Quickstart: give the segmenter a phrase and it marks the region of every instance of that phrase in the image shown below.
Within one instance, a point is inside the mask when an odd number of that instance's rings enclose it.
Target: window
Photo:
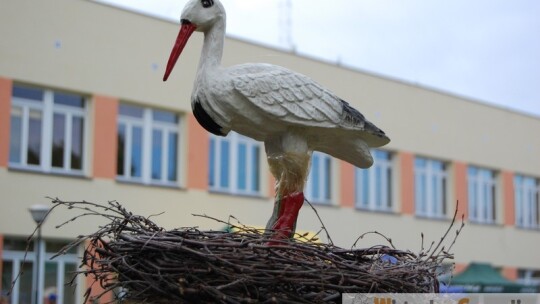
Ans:
[[[68,242],[50,241],[41,241],[41,247],[40,272],[38,286],[40,300],[52,293],[56,294],[58,303],[82,303],[82,287],[79,283],[80,279],[74,280],[75,286],[65,285],[71,282],[80,262],[77,250],[72,250],[51,260],[52,256],[58,252]],[[1,295],[7,294],[11,287],[12,280],[16,278],[20,271],[24,272],[15,283],[9,295],[9,303],[33,303],[38,302],[33,300],[35,296],[35,285],[37,272],[35,249],[29,251],[26,255],[26,241],[17,239],[8,238],[4,239],[3,264],[1,276],[2,280],[1,285]]]
[[[469,217],[471,221],[482,223],[495,223],[496,215],[496,203],[497,199],[496,186],[496,175],[495,171],[471,166],[468,170],[468,189],[469,211]]]
[[[258,195],[260,192],[260,156],[261,144],[252,139],[231,131],[227,137],[220,137],[211,135],[210,139],[209,160],[209,186],[211,190],[236,194],[253,195]]]
[[[84,169],[84,154],[86,134],[86,102],[84,97],[74,94],[17,85],[13,87],[10,128],[10,142],[9,163],[12,168],[32,169],[45,172],[67,173],[82,174]]]
[[[515,190],[516,218],[516,226],[524,228],[540,228],[540,185],[539,179],[518,175],[516,175],[514,180]]]
[[[373,150],[372,153],[374,159],[374,163],[372,167],[368,169],[364,169],[356,168],[355,173],[355,187],[356,191],[355,196],[356,206],[362,209],[382,211],[392,211],[393,180],[392,157],[390,152],[379,150]]]
[[[332,164],[332,160],[330,156],[319,152],[314,152],[311,161],[311,166],[307,181],[305,192],[307,198],[311,203],[331,204],[331,186]]]
[[[117,175],[119,180],[147,184],[154,184],[178,186],[178,172],[179,118],[177,114],[171,112],[141,107],[125,104],[121,104],[119,109],[118,132]]]
[[[518,277],[517,282],[523,284],[527,285],[540,286],[540,269],[518,269]]]
[[[445,216],[447,200],[446,196],[447,190],[447,178],[446,165],[441,161],[417,157],[415,161],[415,201],[416,213],[417,215],[435,218],[441,218]]]

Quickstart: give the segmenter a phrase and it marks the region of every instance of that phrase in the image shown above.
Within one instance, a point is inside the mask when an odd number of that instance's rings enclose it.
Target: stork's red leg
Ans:
[[[274,224],[271,228],[274,232],[274,234],[272,237],[273,240],[281,240],[285,239],[292,238],[295,230],[296,223],[299,213],[299,211],[303,204],[304,200],[304,196],[303,192],[297,192],[282,197],[280,203],[280,208],[278,212],[278,218]],[[278,243],[274,242],[270,242],[269,245],[277,245]]]
[[[269,166],[272,173],[276,180],[276,198],[272,215],[266,227],[271,235],[271,241],[267,244],[272,245],[278,245],[284,243],[277,241],[286,240],[294,237],[298,215],[304,201],[304,196],[303,192],[309,171],[309,166],[311,158],[311,151],[304,136],[296,134],[293,132],[288,132],[279,136],[269,138],[265,141],[265,145]]]

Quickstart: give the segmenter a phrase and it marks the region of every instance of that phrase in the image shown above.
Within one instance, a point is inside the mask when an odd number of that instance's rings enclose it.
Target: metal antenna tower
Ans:
[[[294,43],[292,37],[292,0],[281,0],[279,6],[280,25],[279,28],[280,32],[279,33],[279,41],[281,45],[288,49],[293,50],[295,49]]]

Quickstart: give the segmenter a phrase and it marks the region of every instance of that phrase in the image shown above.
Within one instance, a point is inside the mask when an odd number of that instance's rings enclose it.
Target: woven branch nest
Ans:
[[[142,303],[333,303],[341,303],[341,293],[431,293],[439,291],[438,272],[443,261],[454,257],[442,245],[455,222],[455,216],[447,232],[436,245],[434,241],[428,249],[422,248],[418,254],[394,248],[389,238],[385,238],[389,246],[378,246],[362,249],[357,248],[345,249],[329,244],[323,244],[299,235],[299,240],[284,240],[278,245],[267,245],[271,240],[270,233],[240,225],[232,225],[234,232],[214,231],[203,231],[192,227],[167,231],[146,217],[134,215],[116,202],[109,202],[107,206],[86,202],[65,202],[55,198],[52,209],[62,206],[72,209],[80,209],[84,213],[56,227],[75,221],[80,217],[93,215],[106,218],[107,224],[91,235],[81,236],[62,250],[59,255],[80,244],[86,244],[78,275],[91,276],[95,282],[87,291],[87,300],[95,283],[105,290],[97,298],[109,291],[115,291],[119,299]],[[451,248],[464,224],[456,232]]]

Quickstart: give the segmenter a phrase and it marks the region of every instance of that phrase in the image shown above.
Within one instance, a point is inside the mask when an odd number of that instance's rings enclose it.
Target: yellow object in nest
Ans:
[[[311,231],[297,230],[294,235],[294,239],[302,242],[321,243],[321,241],[319,237],[319,233]],[[262,235],[266,232],[268,232],[267,229],[261,226],[256,226],[244,225],[241,227],[235,226],[231,227],[227,227],[226,231],[233,232],[244,232],[248,231],[254,233],[254,232]]]

